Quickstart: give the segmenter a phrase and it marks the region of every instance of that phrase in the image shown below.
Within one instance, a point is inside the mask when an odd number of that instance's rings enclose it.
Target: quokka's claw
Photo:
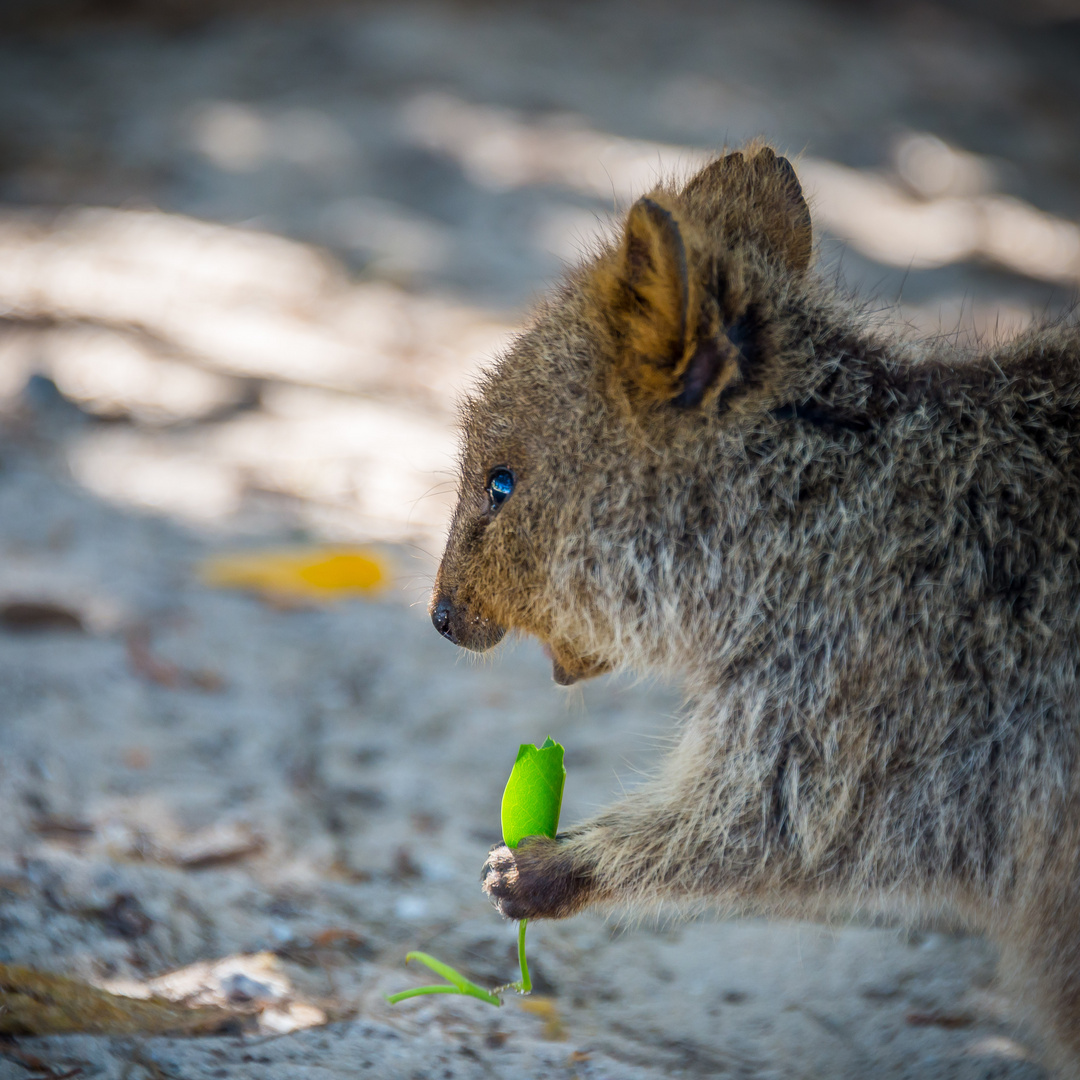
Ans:
[[[506,918],[526,918],[529,914],[515,897],[520,878],[514,853],[505,843],[492,847],[482,872],[482,887],[493,903]]]

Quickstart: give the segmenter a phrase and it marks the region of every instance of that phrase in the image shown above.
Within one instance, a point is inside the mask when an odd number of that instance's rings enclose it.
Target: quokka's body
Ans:
[[[566,683],[619,666],[665,673],[688,687],[689,703],[680,739],[655,778],[564,837],[491,852],[484,887],[511,917],[563,917],[589,904],[703,900],[738,909],[809,917],[866,907],[947,910],[996,937],[1054,1039],[1064,1071],[1080,1067],[1080,331],[1063,324],[972,354],[891,339],[810,275],[810,220],[791,166],[763,147],[719,159],[680,190],[659,189],[633,206],[619,238],[572,275],[465,405],[461,494],[431,607],[439,631],[466,648],[487,649],[509,628],[534,633],[547,643],[557,680]]]

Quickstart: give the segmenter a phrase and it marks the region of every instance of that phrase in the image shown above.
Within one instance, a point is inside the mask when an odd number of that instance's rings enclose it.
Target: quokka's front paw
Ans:
[[[502,843],[492,848],[483,869],[481,879],[484,891],[503,915],[512,919],[565,917],[578,911],[588,903],[593,890],[591,876],[575,864],[562,843],[543,837],[532,837],[522,841],[515,850]]]

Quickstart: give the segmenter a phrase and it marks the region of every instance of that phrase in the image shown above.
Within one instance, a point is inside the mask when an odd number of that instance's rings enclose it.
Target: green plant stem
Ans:
[[[518,948],[519,963],[521,978],[514,988],[524,994],[531,993],[532,985],[527,963],[525,948],[525,938],[527,923],[527,919],[521,919],[519,923]]]
[[[433,985],[418,987],[392,995],[388,995],[386,999],[390,1004],[396,1004],[401,1001],[413,997],[434,994],[453,994],[467,996],[472,996],[499,1007],[503,1003],[496,995],[470,983],[461,988],[449,985]]]
[[[408,990],[387,997],[388,1003],[393,1004],[411,997],[439,993],[450,993],[474,997],[499,1007],[503,1002],[494,993],[474,984],[454,969],[426,953],[418,951],[412,951],[406,955],[406,963],[414,960],[421,963],[447,980],[450,985],[431,985]]]

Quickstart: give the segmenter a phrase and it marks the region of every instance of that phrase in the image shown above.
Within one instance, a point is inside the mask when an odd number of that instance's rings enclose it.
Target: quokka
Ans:
[[[562,685],[620,667],[663,673],[685,685],[689,703],[678,743],[653,779],[563,836],[492,849],[483,887],[509,918],[567,917],[587,906],[684,900],[773,915],[813,917],[869,908],[945,911],[992,936],[1048,1032],[1063,1074],[1080,1074],[1080,329],[1065,322],[980,351],[891,337],[811,273],[812,220],[791,164],[758,144],[714,161],[679,189],[661,186],[632,206],[618,237],[571,273],[464,406],[460,494],[430,607],[436,629],[459,646],[484,651],[513,629],[544,641]]]

